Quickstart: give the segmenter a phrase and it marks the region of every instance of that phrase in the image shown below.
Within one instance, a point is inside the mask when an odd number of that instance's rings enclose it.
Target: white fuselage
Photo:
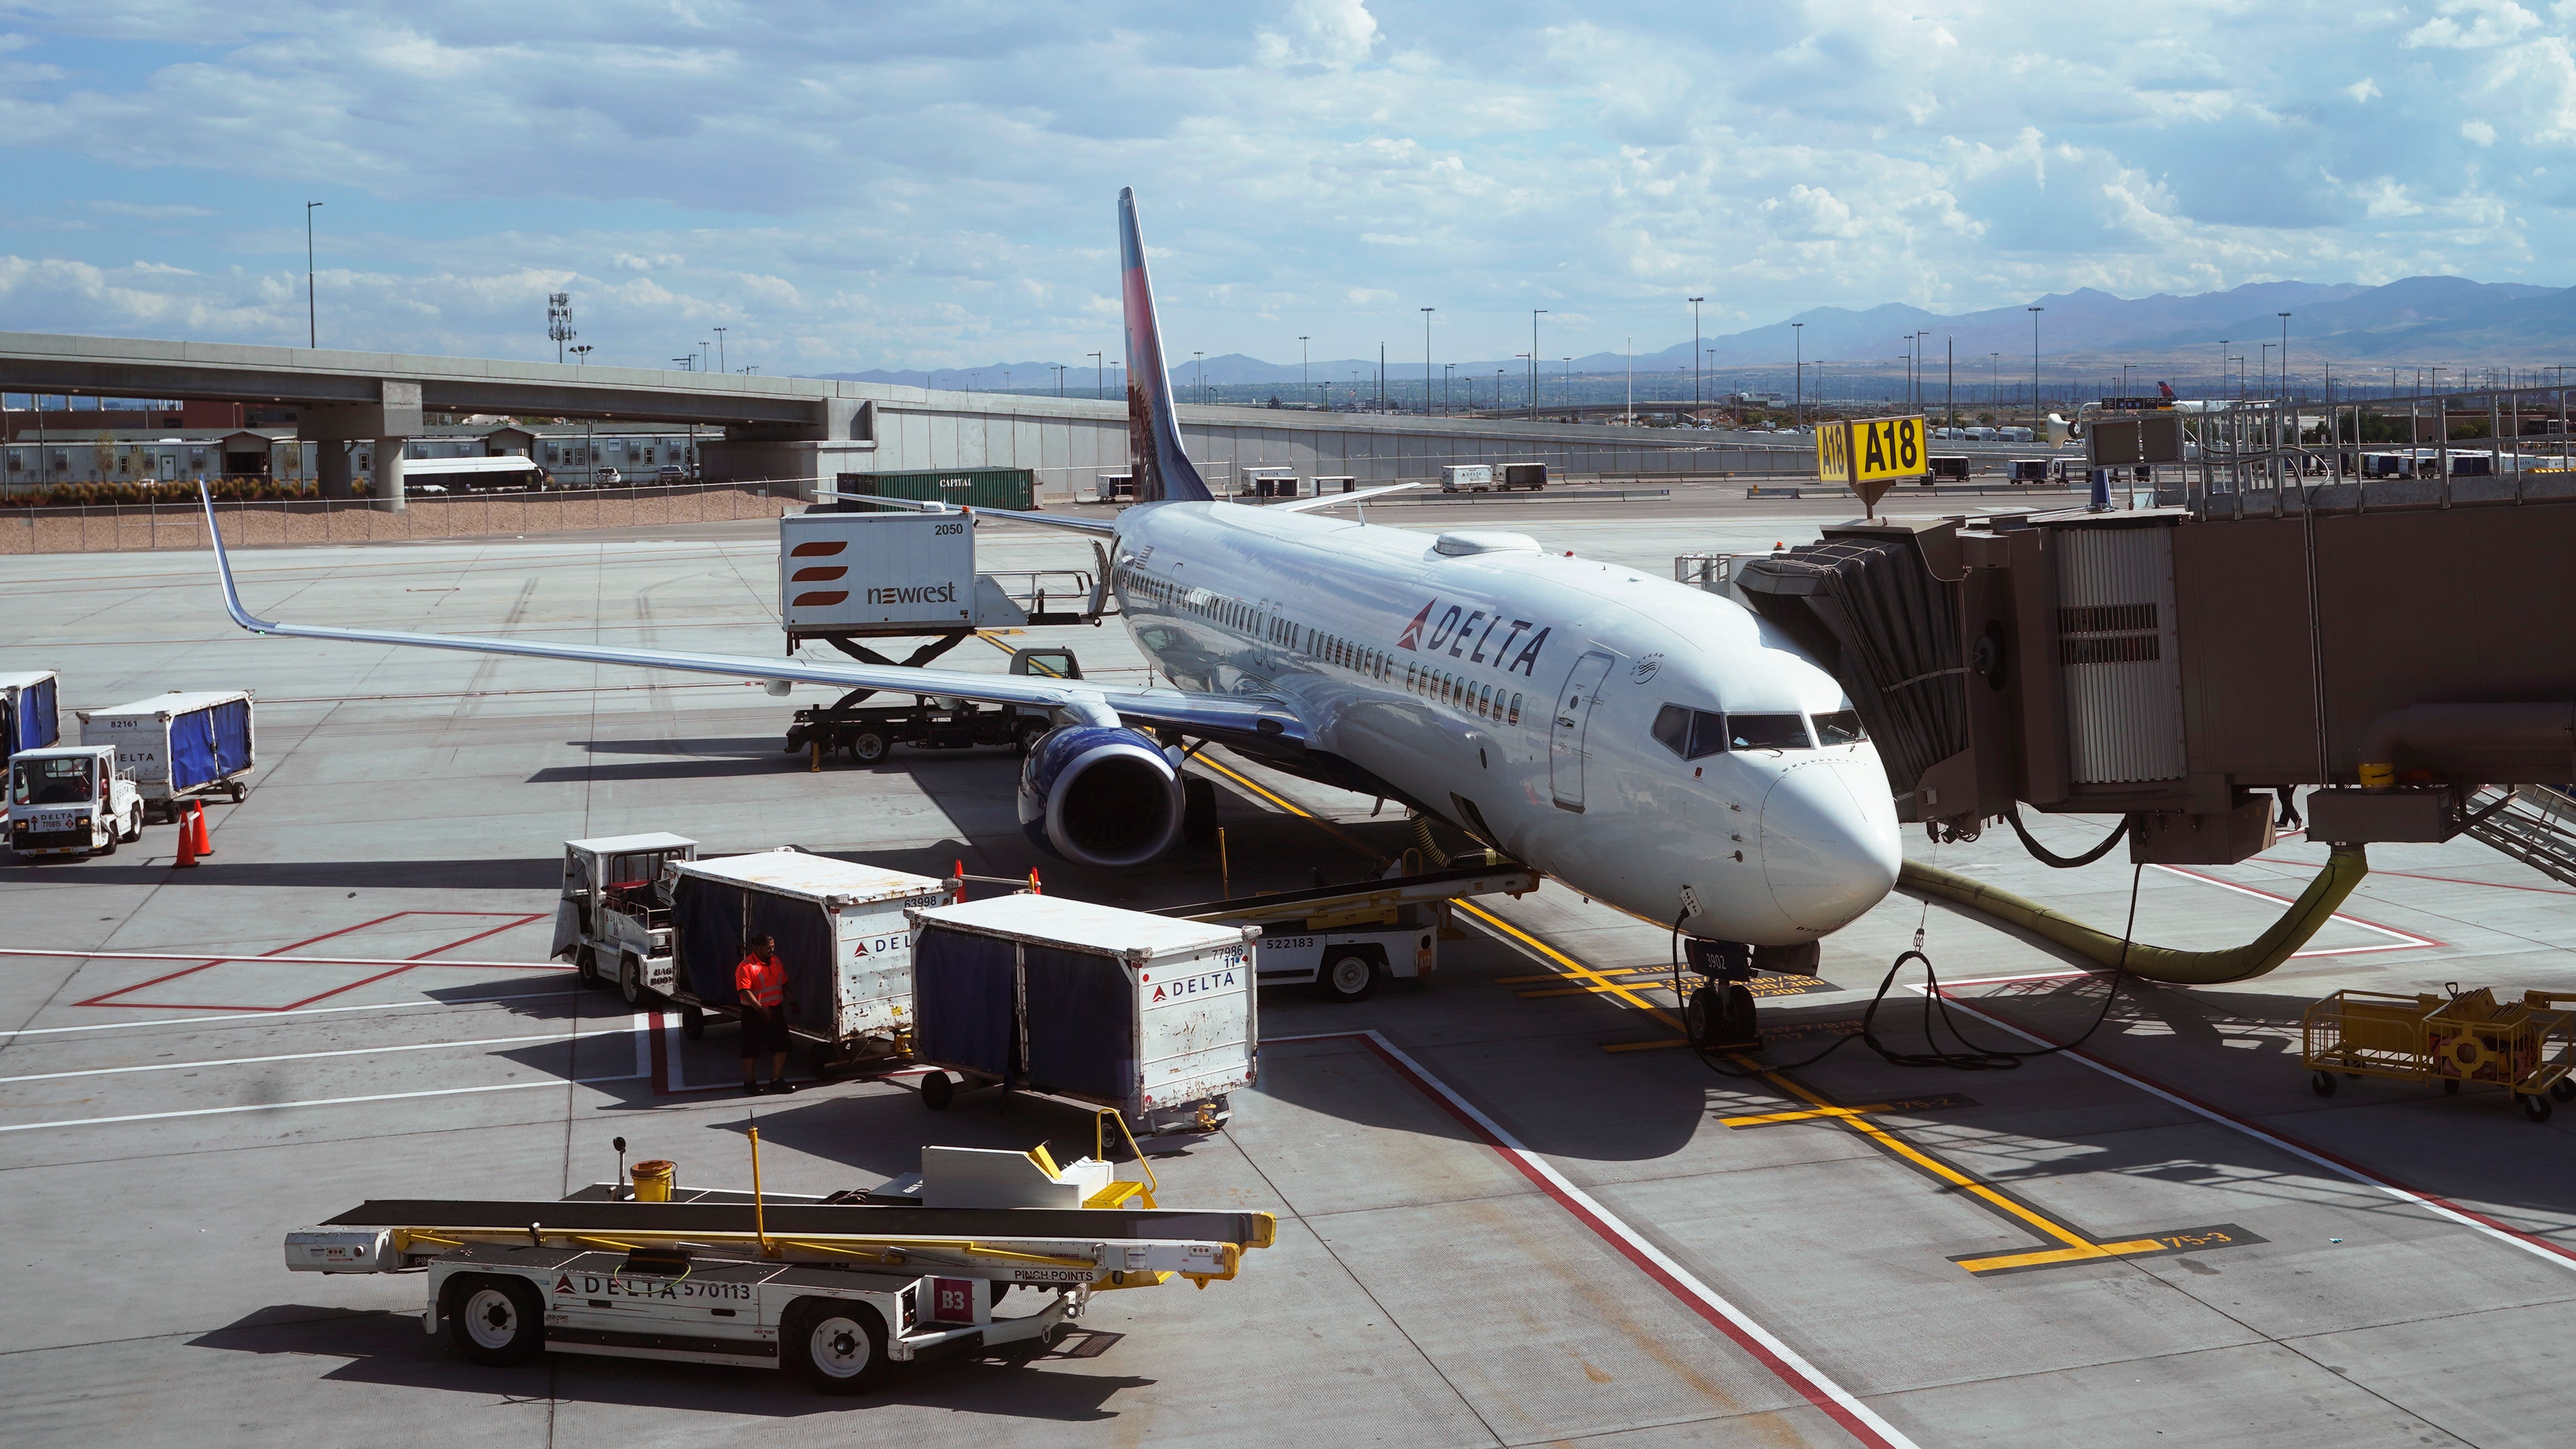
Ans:
[[[1444,556],[1428,533],[1234,504],[1173,502],[1140,506],[1121,517],[1112,581],[1131,632],[1158,667],[1185,689],[1279,696],[1308,724],[1310,749],[1340,757],[1579,891],[1664,923],[1699,905],[1681,928],[1696,936],[1774,946],[1811,941],[1842,926],[1885,897],[1900,864],[1897,820],[1880,761],[1869,742],[1820,745],[1812,717],[1850,710],[1840,685],[1783,637],[1733,601],[1625,568],[1523,546]],[[1666,707],[1760,720],[1776,739],[1785,715],[1806,723],[1802,745],[1687,752],[1656,737]]]

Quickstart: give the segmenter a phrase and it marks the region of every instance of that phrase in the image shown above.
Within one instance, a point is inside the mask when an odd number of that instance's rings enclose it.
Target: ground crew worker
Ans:
[[[787,992],[788,980],[786,969],[776,954],[773,936],[759,936],[735,970],[737,997],[740,1008],[743,1087],[746,1094],[790,1094],[796,1089],[783,1076],[789,1043],[788,1018],[792,1005]],[[771,1057],[770,1080],[765,1090],[756,1080],[756,1060],[763,1052]]]

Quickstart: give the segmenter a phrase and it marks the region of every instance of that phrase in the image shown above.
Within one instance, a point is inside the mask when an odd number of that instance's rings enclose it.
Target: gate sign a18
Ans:
[[[1840,421],[1818,425],[1817,458],[1820,481],[1850,484],[1870,509],[1892,481],[1926,475],[1930,470],[1925,417],[1918,416]]]

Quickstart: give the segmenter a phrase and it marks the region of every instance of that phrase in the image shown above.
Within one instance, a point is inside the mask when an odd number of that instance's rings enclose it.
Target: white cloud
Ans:
[[[2009,8],[1786,4],[1725,12],[1668,2],[1546,13],[1305,0],[1240,12],[1111,0],[1078,9],[1008,4],[793,11],[692,0],[645,6],[396,6],[389,0],[150,0],[139,9],[17,0],[0,43],[0,139],[14,207],[0,213],[10,326],[286,341],[302,339],[303,200],[320,199],[323,331],[349,345],[545,358],[543,295],[568,288],[594,359],[656,363],[726,325],[732,362],[820,370],[1076,357],[1117,347],[1111,198],[1138,188],[1173,347],[1271,356],[1372,356],[1437,305],[1443,347],[1508,357],[1534,306],[1553,309],[1573,351],[1671,341],[1678,296],[1703,295],[1740,326],[1822,303],[1974,308],[2085,285],[2134,295],[2292,276],[2323,282],[2440,269],[2559,284],[2576,268],[2575,193],[2525,181],[2576,143],[2576,15],[2496,2],[2356,10],[2329,27],[2296,10],[2183,0],[2115,47]]]

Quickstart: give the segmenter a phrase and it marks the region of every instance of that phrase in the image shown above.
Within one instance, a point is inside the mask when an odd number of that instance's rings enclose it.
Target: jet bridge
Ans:
[[[2339,844],[2440,841],[2467,832],[2576,883],[2576,825],[2561,794],[2531,788],[2576,781],[2576,609],[2569,609],[2566,569],[2576,554],[2576,472],[2535,470],[2506,477],[2448,479],[2437,490],[2402,479],[2192,491],[2178,507],[1967,514],[1927,523],[1855,522],[1823,530],[1822,542],[1740,562],[1730,580],[1738,597],[1813,653],[1841,680],[1876,740],[1901,817],[1948,839],[1969,838],[2022,804],[2045,813],[2123,814],[2133,861],[2172,864],[2237,862],[2273,843],[2273,791],[2310,786],[2308,836]]]

